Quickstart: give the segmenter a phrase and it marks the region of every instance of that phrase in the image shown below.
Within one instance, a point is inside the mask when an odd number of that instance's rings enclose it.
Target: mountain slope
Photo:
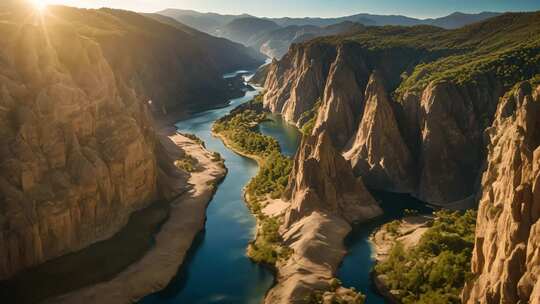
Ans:
[[[225,69],[256,65],[258,60],[247,58],[244,47],[188,29],[181,30],[134,13],[108,9],[88,10],[51,6],[42,16],[21,1],[11,1],[0,5],[3,13],[0,17],[0,278],[5,279],[23,269],[80,249],[111,236],[124,226],[132,212],[144,208],[158,199],[169,198],[186,188],[185,175],[176,169],[162,147],[154,129],[149,101],[159,110],[189,110],[222,103],[232,93],[222,76]],[[228,50],[222,54],[204,52],[211,46]]]
[[[472,13],[466,13],[456,12],[446,16],[435,18],[421,19],[398,15],[380,15],[363,13],[340,17],[332,18],[307,17],[303,18],[292,18],[288,17],[278,18],[261,18],[277,23],[280,27],[297,26],[311,26],[324,27],[344,22],[354,22],[369,26],[399,25],[403,26],[426,25],[433,25],[448,29],[453,29],[501,15],[501,13],[490,12]],[[175,9],[167,9],[156,13],[176,19],[180,22],[210,34],[215,34],[217,29],[236,19],[249,17],[254,18],[258,18],[247,14],[237,15],[224,15],[213,13],[201,13],[196,11]]]
[[[236,42],[241,43],[248,46],[252,45],[257,36],[262,35],[268,32],[278,29],[280,27],[275,23],[268,20],[252,17],[248,17],[246,18],[240,18],[236,19],[225,25],[217,31],[218,35],[229,39]]]
[[[292,43],[303,42],[316,37],[341,34],[359,30],[360,26],[384,26],[389,25],[402,26],[431,25],[450,29],[459,27],[500,15],[501,14],[484,12],[477,14],[454,13],[445,17],[430,19],[418,19],[397,15],[386,15],[358,14],[350,16],[335,18],[259,18],[246,15],[222,15],[211,13],[202,13],[191,11],[169,9],[156,13],[166,16],[210,34],[226,38],[253,48],[257,50],[271,58],[280,58],[285,54]]]
[[[369,26],[381,26],[390,25],[403,26],[426,25],[431,25],[449,29],[455,29],[472,23],[477,22],[500,15],[500,13],[484,12],[476,14],[468,14],[456,12],[446,16],[438,18],[420,19],[399,15],[381,15],[361,13],[349,16],[334,18],[269,18],[281,26],[302,25],[327,26],[343,22],[354,22],[363,24]]]
[[[155,13],[162,15],[167,16],[176,20],[182,23],[206,33],[210,34],[215,35],[217,30],[235,19],[247,17],[252,17],[246,14],[240,15],[224,15],[213,13],[202,13],[195,11],[190,10],[172,9],[166,9]]]
[[[501,15],[500,13],[488,12],[483,12],[476,14],[468,14],[459,12],[455,12],[447,16],[433,19],[427,19],[423,21],[423,24],[427,24],[444,28],[448,29],[452,29],[459,28],[466,25],[478,22]]]
[[[252,40],[252,47],[259,50],[264,54],[271,58],[280,58],[284,56],[292,43],[300,43],[317,37],[342,34],[358,31],[364,28],[362,24],[350,22],[345,22],[324,27],[318,27],[310,25],[302,26],[298,26],[294,25],[264,33]]]

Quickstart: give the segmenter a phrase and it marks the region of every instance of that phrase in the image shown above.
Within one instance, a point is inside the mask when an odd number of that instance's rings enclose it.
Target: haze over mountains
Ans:
[[[226,38],[253,48],[272,58],[281,58],[287,51],[290,44],[305,41],[315,37],[333,35],[359,30],[362,26],[384,26],[388,25],[403,26],[430,25],[448,29],[452,29],[500,15],[500,13],[486,12],[475,14],[469,14],[458,12],[439,18],[420,19],[399,15],[386,15],[362,14],[333,18],[291,18],[287,17],[279,18],[261,18],[245,14],[239,15],[222,15],[214,13],[203,13],[191,10],[167,9],[157,13],[172,18],[182,23],[199,30],[213,35]]]

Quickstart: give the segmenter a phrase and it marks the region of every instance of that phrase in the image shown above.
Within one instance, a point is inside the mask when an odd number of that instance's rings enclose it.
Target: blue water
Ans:
[[[267,114],[267,118],[268,120],[260,124],[260,131],[264,134],[272,137],[278,140],[283,154],[289,157],[293,157],[300,143],[301,135],[297,128],[291,125],[284,121],[280,115],[272,114]]]
[[[349,234],[345,241],[348,252],[341,265],[337,276],[342,282],[344,287],[353,287],[367,296],[366,304],[382,304],[386,303],[382,297],[376,292],[370,278],[370,274],[374,265],[373,253],[369,241],[369,237],[374,230],[383,224],[403,217],[405,209],[417,210],[421,214],[430,214],[433,210],[421,202],[408,195],[378,192],[374,192],[373,195],[379,202],[384,212],[384,215],[370,222],[359,224],[353,227],[353,231]]]
[[[248,242],[254,238],[255,220],[247,208],[242,197],[242,189],[257,172],[258,168],[256,162],[238,155],[226,148],[219,139],[212,137],[211,128],[214,121],[225,115],[232,109],[242,103],[252,99],[258,92],[247,92],[245,97],[232,100],[228,107],[202,112],[176,124],[179,131],[195,134],[204,141],[208,150],[219,152],[225,160],[228,174],[218,189],[207,210],[207,219],[205,231],[199,238],[193,249],[189,259],[166,289],[146,297],[140,303],[144,304],[169,303],[201,304],[206,303],[260,303],[273,283],[273,275],[267,268],[251,262],[245,254]],[[272,120],[262,123],[260,127],[262,132],[275,137],[280,143],[284,154],[293,156],[298,146],[299,132],[282,122],[279,117],[269,116]]]

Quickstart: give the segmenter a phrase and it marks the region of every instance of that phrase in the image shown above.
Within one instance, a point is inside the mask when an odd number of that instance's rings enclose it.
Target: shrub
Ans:
[[[176,160],[174,163],[175,166],[183,171],[191,173],[196,171],[198,162],[197,159],[191,156],[186,154],[184,158]]]
[[[289,176],[292,169],[292,160],[278,152],[274,152],[266,158],[255,177],[251,179],[246,188],[247,193],[255,197],[264,196],[270,194],[272,198],[279,198],[287,185]]]

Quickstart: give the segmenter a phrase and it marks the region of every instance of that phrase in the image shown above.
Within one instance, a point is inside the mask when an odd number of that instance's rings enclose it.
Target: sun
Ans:
[[[48,5],[47,0],[30,0],[30,2],[37,10],[41,12],[45,10],[47,6]]]

